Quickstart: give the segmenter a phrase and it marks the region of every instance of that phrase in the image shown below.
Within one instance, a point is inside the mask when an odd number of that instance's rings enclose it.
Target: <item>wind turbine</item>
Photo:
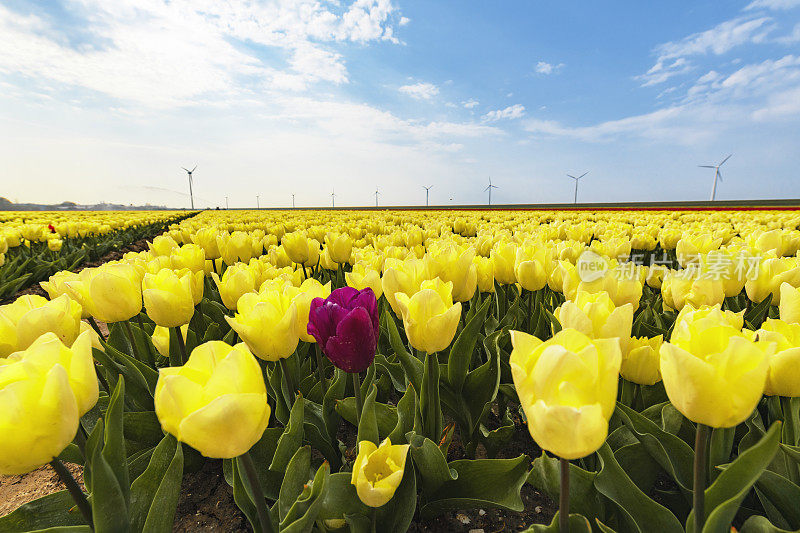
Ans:
[[[429,204],[429,190],[434,186],[432,185],[430,186],[423,186],[423,187],[426,191],[426,208]]]
[[[710,168],[715,169],[714,181],[713,183],[711,195],[711,201],[715,201],[715,196],[717,184],[717,180],[722,181],[722,176],[720,171],[720,167],[732,156],[732,153],[722,160],[719,164],[715,165],[698,165],[699,167],[704,168]]]
[[[184,168],[186,167],[180,167],[188,173],[189,186],[190,190],[191,208],[194,209],[193,197],[193,193],[192,188],[193,182],[192,175],[194,171],[197,167],[197,165],[195,165],[195,167],[191,170]]]
[[[378,189],[376,186],[375,197],[375,204],[377,208],[378,206],[378,197],[380,194]]]
[[[292,207],[294,210],[295,206],[295,195],[293,192],[292,197]]]
[[[260,209],[260,204],[259,197],[260,199],[259,195],[256,195],[257,203],[257,209]]]
[[[577,177],[573,176],[574,175],[567,174],[568,177],[572,178],[575,182],[574,202],[576,205],[577,201],[577,196],[578,186],[579,180],[589,173],[589,171],[588,171]]]
[[[335,192],[333,189],[331,194],[332,204],[332,208],[335,208]]]
[[[226,210],[229,209],[228,202],[228,196],[225,196],[226,204]]]
[[[488,205],[491,205],[491,191],[493,188],[497,188],[499,187],[493,185],[491,181],[491,179],[489,176],[489,184],[484,191],[488,191]]]

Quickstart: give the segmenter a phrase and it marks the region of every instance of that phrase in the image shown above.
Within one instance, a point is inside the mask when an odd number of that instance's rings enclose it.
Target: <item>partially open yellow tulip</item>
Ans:
[[[370,507],[380,507],[389,502],[403,479],[409,445],[392,445],[390,439],[386,438],[378,447],[372,441],[360,441],[359,446],[359,451],[353,466],[351,482],[356,488],[359,499],[366,505]]]
[[[396,299],[409,341],[413,347],[431,354],[441,351],[449,346],[455,335],[461,313],[461,302],[453,303],[452,296],[452,282],[443,283],[440,279],[423,281],[418,292],[409,297],[406,293],[397,293]]]

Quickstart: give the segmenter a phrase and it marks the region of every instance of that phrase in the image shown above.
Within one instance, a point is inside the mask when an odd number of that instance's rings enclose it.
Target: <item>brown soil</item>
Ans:
[[[55,472],[48,464],[27,474],[22,475],[4,476],[0,475],[0,516],[4,516],[23,504],[49,494],[66,489]],[[67,463],[66,467],[83,488],[83,469],[81,465]]]

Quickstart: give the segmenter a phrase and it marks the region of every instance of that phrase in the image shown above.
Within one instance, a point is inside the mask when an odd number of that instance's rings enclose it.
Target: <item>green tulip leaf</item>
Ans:
[[[448,466],[446,459],[441,450],[434,442],[429,439],[411,432],[406,437],[410,445],[410,453],[422,480],[422,495],[435,493],[444,483],[457,479],[457,473]]]
[[[397,409],[393,406],[374,401],[374,411],[379,435],[383,436],[390,434],[396,425],[398,418]],[[343,419],[354,426],[357,426],[356,419],[356,413],[355,398],[349,397],[343,400],[336,402],[335,410]]]
[[[424,365],[420,360],[408,353],[401,339],[395,320],[390,316],[388,310],[384,314],[389,315],[386,321],[388,325],[390,342],[395,354],[403,368],[406,376],[406,380],[413,384],[415,390],[421,390],[421,386],[424,370]]]
[[[61,526],[67,526],[85,524],[84,519],[80,513],[70,513],[70,509],[75,506],[75,502],[67,490],[62,490],[34,500],[22,505],[12,512],[0,518],[0,530],[4,533],[21,533]]]
[[[407,442],[405,435],[415,429],[415,420],[419,418],[419,413],[416,407],[417,398],[414,386],[409,383],[404,395],[399,401],[396,408],[397,422],[394,428],[388,436],[390,440],[393,444],[403,444]]]
[[[377,531],[392,533],[404,533],[408,530],[415,513],[417,504],[416,477],[412,461],[407,460],[402,480],[389,502],[377,509],[376,517]]]
[[[123,406],[125,395],[125,378],[121,377],[111,396],[108,408],[105,415],[104,443],[102,451],[102,456],[115,475],[125,503],[125,507],[127,511],[130,494],[130,485],[123,427]]]
[[[154,499],[156,491],[163,479],[176,453],[176,448],[180,448],[175,438],[170,435],[166,435],[152,452],[149,463],[143,473],[135,479],[131,485],[131,492],[129,514],[132,532],[141,532]]]
[[[304,404],[305,400],[300,396],[297,397],[291,411],[289,421],[277,443],[276,450],[270,465],[269,469],[276,472],[284,472],[296,450],[301,446],[304,436]]]
[[[587,518],[579,514],[571,514],[569,516],[569,529],[570,533],[591,533],[592,529],[591,524]],[[560,533],[559,522],[560,516],[557,511],[550,524],[536,524],[525,530],[521,533]],[[612,530],[601,528],[601,532],[605,533]]]
[[[483,324],[490,305],[489,299],[486,300],[461,331],[451,346],[448,359],[447,376],[447,381],[450,387],[455,393],[460,393],[467,375],[480,331],[480,329]]]
[[[351,482],[351,475],[350,471],[331,474],[328,481],[328,489],[325,493],[322,505],[320,509],[318,519],[322,520],[335,519],[344,519],[346,515],[357,515],[368,516],[371,509],[362,503],[357,494],[355,486]]]
[[[357,435],[357,442],[370,441],[376,445],[380,444],[379,432],[376,417],[376,403],[375,399],[377,394],[377,386],[372,386],[365,398],[360,419],[359,420]]]
[[[290,509],[302,492],[304,487],[308,483],[311,464],[311,450],[310,446],[303,446],[298,449],[288,464],[280,490],[278,501],[278,513],[280,520],[284,520]]]
[[[765,509],[770,520],[782,527],[794,530],[800,529],[800,492],[800,487],[783,476],[769,470],[764,470],[755,486],[757,495]]]
[[[142,532],[167,533],[172,532],[175,514],[179,498],[183,472],[183,446],[176,446],[174,455],[169,464],[153,495],[153,500],[146,518]]]
[[[748,518],[739,530],[739,533],[796,533],[798,532],[779,528],[773,525],[765,516],[753,515]]]
[[[324,502],[324,496],[327,489],[327,483],[330,476],[330,467],[326,461],[318,469],[310,486],[306,485],[302,492],[287,513],[286,517],[280,522],[280,532],[285,533],[297,533],[311,531]]]
[[[520,495],[521,489],[528,477],[528,469],[530,462],[527,456],[523,455],[513,459],[493,459],[459,460],[450,463],[449,467],[457,473],[457,478],[446,482],[424,499],[425,503],[420,510],[423,518],[433,516],[447,510],[477,507],[495,507],[519,512],[525,508]]]
[[[594,485],[597,473],[585,470],[570,462],[570,483],[569,490],[571,510],[579,514],[591,518],[603,516],[603,504]],[[553,501],[558,501],[560,494],[560,468],[559,459],[543,452],[534,461],[527,480],[528,483],[545,494]]]
[[[605,443],[597,452],[600,460],[601,468],[594,481],[595,488],[617,506],[629,526],[629,530],[642,532],[653,531],[682,533],[683,529],[679,521],[671,511],[652,500],[631,480],[619,464],[609,446]]]

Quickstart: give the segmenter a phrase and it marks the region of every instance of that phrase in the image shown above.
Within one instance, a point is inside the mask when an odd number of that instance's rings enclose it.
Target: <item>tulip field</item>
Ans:
[[[0,519],[0,532],[172,532],[189,477],[218,470],[244,530],[278,532],[530,531],[535,532],[777,532],[800,529],[800,210],[273,210],[184,212],[0,213],[0,314],[0,481],[46,469],[61,480],[60,490],[25,501]],[[142,238],[148,247],[98,265],[80,267]],[[37,282],[42,291],[22,291]]]

